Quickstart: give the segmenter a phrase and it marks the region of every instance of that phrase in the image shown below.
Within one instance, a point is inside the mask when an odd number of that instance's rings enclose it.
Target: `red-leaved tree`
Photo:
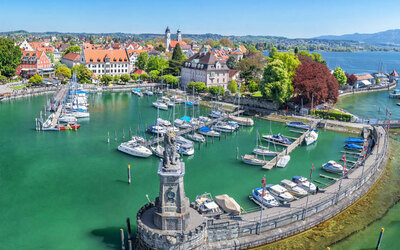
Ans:
[[[357,81],[357,77],[353,74],[350,75],[347,73],[346,72],[347,82],[349,85],[354,85]]]
[[[302,98],[305,103],[310,103],[313,95],[314,106],[325,102],[331,102],[335,103],[337,101],[339,85],[335,77],[331,74],[329,69],[326,65],[313,61],[310,57],[299,55],[298,57],[301,63],[302,64],[297,67],[295,76],[293,82],[294,92],[296,96],[295,100],[300,101]]]

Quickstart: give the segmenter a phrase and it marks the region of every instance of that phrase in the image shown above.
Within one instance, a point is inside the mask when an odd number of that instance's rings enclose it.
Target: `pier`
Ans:
[[[209,126],[219,121],[223,121],[229,119],[229,117],[230,115],[234,116],[235,115],[239,115],[243,113],[245,111],[243,110],[239,110],[229,114],[223,115],[224,116],[214,119],[210,119],[212,120],[204,124],[195,126],[176,132],[175,135],[178,136],[182,135],[195,131],[204,126]],[[145,146],[151,146],[158,143],[163,142],[164,138],[164,136],[160,136],[157,138],[152,139],[154,140],[147,140],[145,144]]]
[[[307,134],[308,130],[307,130],[303,132],[301,136],[296,139],[292,144],[288,145],[286,149],[281,152],[275,157],[261,168],[269,170],[271,169],[275,166],[276,166],[280,158],[284,156],[289,154],[300,145],[301,145],[304,139]],[[319,120],[314,120],[311,126],[311,128],[312,130],[316,128],[316,127],[319,122]],[[294,137],[290,137],[288,138],[292,138]]]
[[[54,112],[58,110],[58,108],[65,100],[68,92],[68,88],[66,87],[62,87],[55,93],[51,100],[50,107],[48,107],[49,111],[54,111]]]

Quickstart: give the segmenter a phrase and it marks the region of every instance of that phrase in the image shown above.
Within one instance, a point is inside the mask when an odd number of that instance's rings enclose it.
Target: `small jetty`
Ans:
[[[176,132],[175,135],[178,136],[190,133],[199,129],[200,127],[205,126],[209,126],[219,121],[223,121],[229,119],[231,115],[231,116],[243,114],[244,110],[239,110],[230,114],[230,115],[226,114],[218,118],[214,119],[212,119],[208,122],[204,124],[198,125]],[[164,136],[160,136],[157,138],[152,139],[154,140],[147,140],[145,144],[145,146],[151,146],[158,143],[163,142],[164,138]]]
[[[284,156],[289,154],[300,145],[301,145],[308,131],[307,129],[306,131],[304,131],[300,137],[296,138],[295,139],[296,139],[292,144],[288,145],[285,146],[287,146],[286,149],[281,152],[275,157],[261,168],[269,170],[271,169],[275,166],[276,166],[280,158],[281,158]],[[319,122],[319,120],[315,120],[311,126],[311,129],[315,129],[317,125]],[[293,139],[295,138],[292,137],[287,137]]]

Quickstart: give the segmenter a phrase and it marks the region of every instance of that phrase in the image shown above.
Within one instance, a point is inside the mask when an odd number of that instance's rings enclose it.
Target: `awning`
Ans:
[[[367,80],[366,80],[362,80],[361,83],[366,86],[373,84],[369,81]]]

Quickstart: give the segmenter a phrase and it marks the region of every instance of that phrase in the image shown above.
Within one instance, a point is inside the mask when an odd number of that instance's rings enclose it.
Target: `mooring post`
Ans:
[[[127,224],[127,231],[128,237],[128,241],[131,240],[132,240],[131,231],[130,219],[129,216],[126,220]]]
[[[130,164],[128,164],[128,184],[131,184],[131,173]]]
[[[212,144],[214,144],[214,136],[212,136]]]
[[[107,143],[110,143],[110,139],[109,130],[107,133]]]
[[[124,127],[122,133],[123,134],[122,138],[125,139]]]
[[[238,161],[239,158],[239,147],[237,147],[236,154],[237,152],[237,156],[236,157]]]
[[[129,137],[131,140],[132,136],[132,130],[130,126],[129,131]]]
[[[129,250],[130,250],[134,249],[132,247],[132,240],[128,240]]]
[[[206,146],[208,146],[208,135],[206,135]]]
[[[380,246],[384,231],[384,228],[381,228],[381,230],[380,234],[376,248],[376,250],[379,250]]]
[[[121,235],[121,250],[125,250],[125,244],[124,235],[124,231],[121,227],[120,231]]]
[[[114,133],[115,131],[114,135],[115,139],[116,142],[117,140],[117,133],[115,129]]]
[[[200,150],[201,142],[198,142],[198,150]]]

